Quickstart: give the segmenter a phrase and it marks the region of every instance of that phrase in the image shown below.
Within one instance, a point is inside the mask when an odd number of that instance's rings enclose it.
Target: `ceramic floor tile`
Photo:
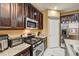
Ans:
[[[65,56],[65,50],[62,48],[50,48],[52,49],[49,48],[45,50],[47,51],[44,52],[44,56]]]

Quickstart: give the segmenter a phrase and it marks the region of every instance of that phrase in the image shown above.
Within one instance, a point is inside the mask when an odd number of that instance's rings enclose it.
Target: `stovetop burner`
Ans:
[[[42,39],[32,38],[31,39],[27,39],[24,41],[32,45],[40,41]]]

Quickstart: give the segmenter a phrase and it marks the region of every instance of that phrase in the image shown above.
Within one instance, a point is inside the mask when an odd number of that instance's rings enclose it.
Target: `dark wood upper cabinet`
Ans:
[[[6,3],[1,3],[0,6],[0,29],[6,29],[10,28],[11,29],[24,29],[24,4],[20,3],[13,3],[9,4],[11,3],[8,3],[4,4]]]
[[[24,12],[26,13],[24,13],[26,17],[30,18],[34,20],[37,20],[38,22],[39,15],[37,14],[40,14],[40,11],[33,6],[33,5],[29,3],[25,3],[24,6],[25,4]]]
[[[28,7],[29,4],[28,3],[24,3],[24,15],[25,17],[29,17],[29,13],[28,10],[29,12]]]
[[[25,11],[24,15],[27,17],[32,19],[33,20],[39,21],[38,22],[38,29],[43,29],[43,14],[31,4],[29,3],[25,3],[24,6],[24,13]]]
[[[17,23],[16,20],[16,5],[17,4],[13,3],[11,5],[11,26],[12,28],[16,28]]]
[[[9,27],[7,28],[11,27],[11,12],[10,8],[11,10],[11,5],[8,3],[0,3],[0,27],[3,28]]]
[[[19,3],[15,4],[17,3],[12,3],[11,6],[11,25],[13,29],[24,29],[24,17],[23,19],[24,15],[24,5],[21,3]]]
[[[33,8],[31,4],[29,3],[25,3],[24,6],[24,13],[26,17],[33,19]]]
[[[43,29],[43,14],[41,12],[39,15],[39,29]]]
[[[33,20],[39,21],[38,22],[38,27],[39,25],[38,29],[43,29],[43,14],[31,4],[29,3],[0,3],[0,30],[1,28],[6,29],[10,28],[13,29],[24,29],[25,28],[24,24],[25,25],[24,21],[26,17],[31,18]]]
[[[20,3],[12,3],[11,6],[11,23],[12,29],[24,29],[24,4]]]
[[[24,28],[24,4],[20,3],[17,3],[16,6],[16,20],[17,24],[16,27],[19,28]]]

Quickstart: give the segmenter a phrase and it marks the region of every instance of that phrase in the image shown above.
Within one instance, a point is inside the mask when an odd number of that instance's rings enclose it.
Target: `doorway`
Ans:
[[[60,37],[60,19],[56,18],[49,18],[48,21],[49,26],[47,27],[49,27],[48,31],[49,33],[49,37],[48,48],[52,48],[59,47],[60,43],[60,39],[59,41]]]

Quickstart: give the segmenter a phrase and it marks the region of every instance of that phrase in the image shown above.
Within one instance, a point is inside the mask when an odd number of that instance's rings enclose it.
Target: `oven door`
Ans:
[[[44,43],[42,43],[36,47],[33,52],[33,56],[42,56],[42,55],[44,52]]]

